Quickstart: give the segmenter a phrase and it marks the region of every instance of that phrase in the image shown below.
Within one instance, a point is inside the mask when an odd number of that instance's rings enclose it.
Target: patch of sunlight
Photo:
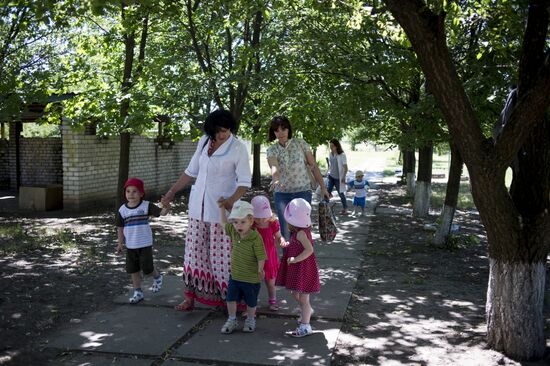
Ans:
[[[463,315],[459,313],[455,312],[451,312],[453,311],[449,312],[449,315],[453,316],[451,317],[462,319],[463,317]]]
[[[394,296],[390,295],[381,295],[379,296],[384,303],[398,303],[402,301]]]
[[[467,301],[450,300],[446,299],[442,301],[442,305],[448,307],[456,307],[454,306],[466,307],[472,310],[476,310],[475,304],[471,302]]]
[[[278,355],[271,357],[270,358],[270,359],[280,361],[284,361],[285,359],[296,360],[300,360],[304,358],[306,354],[304,350],[300,348],[295,348],[297,349],[283,349],[275,351]]]
[[[32,263],[25,260],[18,260],[7,265],[9,266],[9,267],[25,269],[25,270],[29,270],[33,268],[34,266]]]
[[[81,347],[86,348],[94,347],[98,347],[102,345],[102,341],[108,337],[112,337],[115,333],[97,333],[91,331],[87,331],[80,333],[80,337],[81,336],[87,339],[88,341],[82,344]]]

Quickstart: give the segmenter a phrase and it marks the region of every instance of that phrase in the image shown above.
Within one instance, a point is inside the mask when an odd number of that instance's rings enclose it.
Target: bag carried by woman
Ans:
[[[319,230],[320,236],[322,241],[327,242],[331,242],[335,239],[337,232],[337,228],[335,224],[335,220],[332,208],[329,203],[325,201],[321,201],[319,204],[318,214],[319,222]]]

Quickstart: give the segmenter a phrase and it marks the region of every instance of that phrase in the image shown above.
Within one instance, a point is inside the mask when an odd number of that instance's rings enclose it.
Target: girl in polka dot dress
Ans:
[[[267,256],[267,259],[264,265],[265,279],[268,295],[269,309],[276,312],[278,309],[276,294],[275,280],[277,276],[279,264],[276,244],[283,248],[287,246],[288,244],[280,232],[280,226],[271,209],[269,199],[262,194],[253,198],[251,202],[253,207],[254,227],[262,237]]]
[[[320,288],[319,273],[316,259],[313,248],[313,242],[310,229],[311,225],[311,206],[307,201],[301,198],[296,198],[289,202],[285,209],[284,214],[285,219],[289,225],[291,235],[289,243],[282,257],[275,285],[285,287],[289,290],[300,306],[301,314],[299,320],[299,326],[295,330],[287,332],[287,335],[295,337],[303,337],[312,334],[312,329],[310,324],[310,320],[313,310],[310,304],[310,294],[319,292]]]

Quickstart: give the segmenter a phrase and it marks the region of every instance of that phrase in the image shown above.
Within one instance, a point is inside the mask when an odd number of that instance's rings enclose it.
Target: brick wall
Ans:
[[[119,142],[118,138],[100,139],[96,136],[83,134],[64,126],[62,134],[63,138],[64,209],[77,210],[98,205],[114,205],[117,186],[119,155]],[[144,181],[146,193],[150,196],[158,196],[166,192],[182,173],[195,151],[196,143],[185,141],[174,144],[170,149],[163,149],[152,139],[140,136],[132,136],[130,148],[130,163],[129,176],[136,176]]]
[[[20,137],[20,144],[21,180],[20,186],[45,186],[53,184],[63,184],[62,152],[61,139],[57,137],[43,138],[26,138]]]
[[[62,154],[61,138],[57,137],[45,138],[25,138],[19,135],[20,178],[19,186],[44,186],[63,183]],[[9,169],[8,173],[9,179],[9,189],[15,191],[19,188],[17,187],[16,150],[16,124],[11,121],[9,130],[8,157],[7,157]]]

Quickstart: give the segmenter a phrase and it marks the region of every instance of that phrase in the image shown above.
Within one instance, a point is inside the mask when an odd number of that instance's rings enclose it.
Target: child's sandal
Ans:
[[[182,302],[174,307],[174,308],[176,311],[185,312],[193,311],[194,309],[194,303],[187,300],[187,299]]]
[[[272,311],[278,311],[279,309],[279,307],[277,303],[277,300],[269,300],[269,310]]]

